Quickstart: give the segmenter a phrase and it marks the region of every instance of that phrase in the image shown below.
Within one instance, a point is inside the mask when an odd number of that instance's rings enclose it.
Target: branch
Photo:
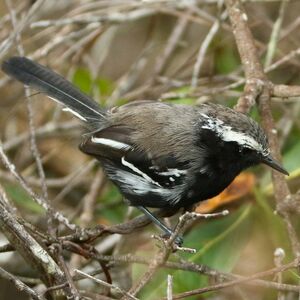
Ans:
[[[37,241],[33,236],[28,233],[24,226],[17,221],[17,217],[13,214],[12,210],[8,207],[7,203],[3,201],[2,197],[0,197],[0,223],[2,231],[11,244],[19,253],[31,266],[33,268],[38,271],[42,279],[46,285],[59,284],[65,281],[63,273],[53,259],[41,245]]]
[[[238,111],[242,108],[243,112],[248,112],[255,102],[254,100],[256,100],[258,104],[259,112],[262,118],[262,124],[267,134],[272,155],[276,158],[281,158],[280,149],[276,134],[275,126],[270,107],[270,99],[273,86],[269,81],[265,74],[256,49],[254,39],[247,23],[248,17],[240,1],[241,0],[225,0],[228,12],[232,26],[233,32],[244,69],[246,78],[245,94],[239,100],[237,106]],[[275,171],[272,171],[272,177],[275,193],[275,197],[278,205],[291,195],[283,174],[281,174]],[[288,231],[294,254],[297,257],[300,253],[300,244],[297,235],[290,219],[289,213],[282,209],[280,212],[286,225]]]
[[[9,273],[0,267],[0,277],[9,281],[13,283],[17,289],[18,290],[25,293],[30,297],[35,300],[46,300],[46,298],[42,296],[37,294],[35,291],[25,284],[15,276]]]

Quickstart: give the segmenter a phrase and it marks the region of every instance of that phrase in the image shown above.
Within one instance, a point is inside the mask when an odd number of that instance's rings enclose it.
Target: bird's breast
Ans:
[[[237,174],[223,172],[222,174],[220,173],[214,175],[199,171],[197,175],[193,184],[189,188],[186,194],[185,198],[186,204],[185,206],[189,206],[198,202],[206,200],[211,198],[217,195],[223,191],[233,180]]]

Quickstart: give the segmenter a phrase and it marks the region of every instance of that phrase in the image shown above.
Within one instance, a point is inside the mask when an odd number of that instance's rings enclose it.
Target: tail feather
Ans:
[[[105,111],[99,107],[95,101],[83,93],[72,84],[61,76],[47,68],[25,57],[13,57],[2,63],[2,69],[6,74],[35,89],[47,95],[54,100],[66,106],[65,110],[69,111],[89,125],[103,123],[105,116]]]

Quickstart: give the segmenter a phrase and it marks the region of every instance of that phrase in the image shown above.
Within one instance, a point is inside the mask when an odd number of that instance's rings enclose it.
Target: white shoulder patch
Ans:
[[[120,150],[129,150],[133,148],[129,145],[125,143],[110,139],[105,138],[101,138],[93,137],[92,136],[91,141],[96,144],[100,144],[111,147],[112,148]]]

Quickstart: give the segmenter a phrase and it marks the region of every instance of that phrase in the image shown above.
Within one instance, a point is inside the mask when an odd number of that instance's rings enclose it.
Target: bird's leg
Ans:
[[[152,221],[163,231],[170,236],[173,234],[173,231],[169,228],[157,218],[146,208],[142,206],[137,206],[137,208],[141,211]]]
[[[145,207],[141,206],[137,206],[138,209],[142,212],[152,221],[163,231],[168,238],[174,233],[174,232],[157,218]],[[177,238],[176,236],[175,243],[179,246],[181,246],[183,242],[183,241],[182,237],[178,236]]]

